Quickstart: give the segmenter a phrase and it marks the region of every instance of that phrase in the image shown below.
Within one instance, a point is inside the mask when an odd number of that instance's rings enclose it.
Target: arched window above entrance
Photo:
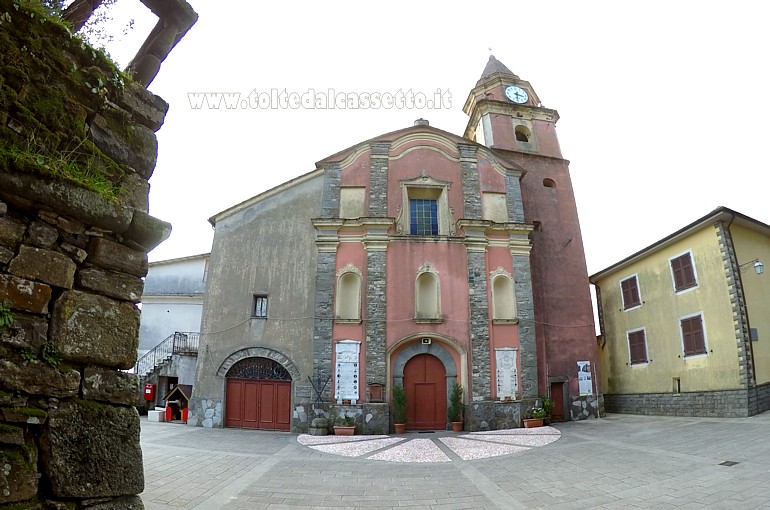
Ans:
[[[244,379],[275,380],[291,381],[292,379],[288,371],[279,363],[271,359],[258,357],[253,357],[240,360],[229,369],[226,375],[227,378]]]

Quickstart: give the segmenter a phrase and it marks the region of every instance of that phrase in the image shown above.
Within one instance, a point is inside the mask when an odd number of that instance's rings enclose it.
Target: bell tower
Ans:
[[[491,56],[464,106],[464,111],[469,117],[464,136],[488,147],[501,156],[519,165],[524,171],[521,183],[525,220],[534,225],[530,259],[535,316],[539,395],[550,396],[564,412],[564,419],[576,419],[600,413],[600,394],[596,337],[585,257],[575,198],[569,171],[569,162],[563,158],[555,129],[559,116],[557,111],[543,106],[535,90],[529,82],[520,78],[495,57]],[[587,395],[585,376],[579,376],[577,362],[589,361],[592,373],[591,396]],[[582,416],[574,416],[577,408]]]
[[[554,127],[559,117],[557,110],[543,107],[537,94],[529,82],[520,78],[494,57],[490,55],[490,59],[476,85],[469,95],[463,109],[469,118],[464,136],[490,148],[544,155],[558,158],[562,157]]]

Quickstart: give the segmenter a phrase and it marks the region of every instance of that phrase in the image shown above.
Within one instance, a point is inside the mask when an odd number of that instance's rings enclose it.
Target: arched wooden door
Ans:
[[[231,427],[290,431],[291,403],[291,376],[278,362],[265,358],[247,358],[236,363],[227,373],[225,417],[225,426]]]
[[[420,354],[411,358],[404,367],[403,383],[407,394],[407,429],[414,430],[445,430],[447,422],[446,370],[441,360],[430,354]]]

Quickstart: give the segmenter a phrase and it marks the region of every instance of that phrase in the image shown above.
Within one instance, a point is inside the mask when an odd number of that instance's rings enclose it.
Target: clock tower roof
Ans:
[[[490,55],[489,60],[486,65],[479,80],[477,81],[477,85],[491,76],[495,74],[502,74],[510,76],[517,80],[520,78],[511,71],[501,62],[494,57],[494,55]]]

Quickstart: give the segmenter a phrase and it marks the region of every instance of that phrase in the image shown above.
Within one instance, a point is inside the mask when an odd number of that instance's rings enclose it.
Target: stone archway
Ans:
[[[394,386],[403,386],[409,396],[409,402],[407,406],[407,428],[414,430],[443,430],[446,424],[447,397],[451,392],[452,387],[457,380],[457,365],[452,355],[445,346],[431,338],[431,342],[421,342],[419,338],[399,352],[393,364],[392,380]],[[443,376],[443,387],[437,386]],[[409,379],[404,379],[405,372],[409,373]],[[421,408],[423,412],[418,412]]]
[[[298,380],[299,374],[294,363],[281,353],[268,348],[247,348],[232,354],[220,366],[216,374],[225,378],[224,415],[224,426],[230,427],[289,431],[291,426],[292,392],[292,382]]]

